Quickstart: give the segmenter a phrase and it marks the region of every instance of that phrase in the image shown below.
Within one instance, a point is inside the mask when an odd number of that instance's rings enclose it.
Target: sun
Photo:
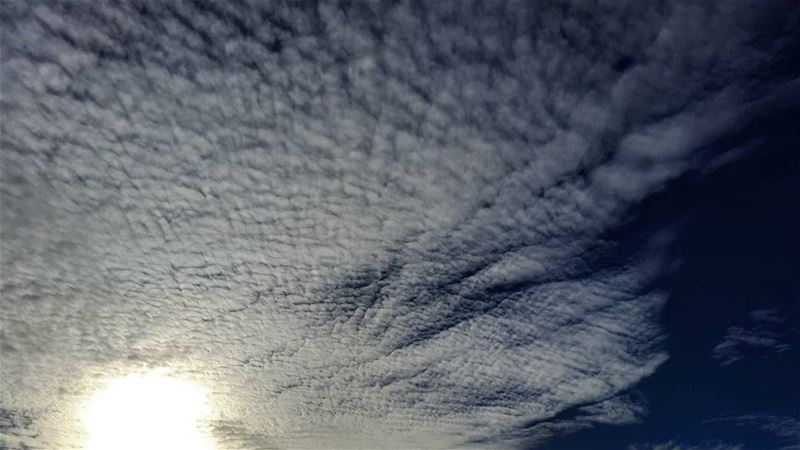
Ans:
[[[156,372],[145,373],[134,373],[122,378],[111,381],[92,397],[85,410],[84,423],[89,438],[84,450],[215,450],[212,440],[202,424],[210,412],[206,391],[193,383]]]

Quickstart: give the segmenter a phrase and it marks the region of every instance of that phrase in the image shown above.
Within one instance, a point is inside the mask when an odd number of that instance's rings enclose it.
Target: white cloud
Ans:
[[[328,4],[309,9],[176,3],[12,3],[4,5],[2,35],[2,354],[0,402],[6,412],[29,411],[38,433],[25,439],[39,446],[65,448],[77,437],[74,409],[104,377],[143,367],[167,366],[210,387],[219,412],[215,425],[222,447],[448,447],[481,443],[518,444],[597,423],[638,421],[643,407],[617,396],[651,373],[665,360],[657,318],[664,297],[648,291],[659,266],[649,256],[602,265],[597,256],[614,251],[601,235],[624,220],[630,207],[702,160],[694,150],[770,101],[771,88],[743,81],[764,63],[750,48],[750,3],[739,2],[705,10],[679,2],[662,10],[637,2],[602,11],[578,2],[567,9],[516,2],[471,10],[456,2],[431,2],[424,7],[354,2],[346,12]],[[558,421],[559,413],[578,408],[581,421]],[[7,436],[18,434],[15,421],[1,430]]]

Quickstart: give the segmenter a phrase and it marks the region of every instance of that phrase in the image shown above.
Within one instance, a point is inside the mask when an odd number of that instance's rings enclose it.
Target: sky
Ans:
[[[669,1],[198,1],[3,1],[0,11],[0,449],[77,450],[87,441],[80,406],[110,380],[155,370],[202,385],[211,408],[205,424],[219,450],[326,448],[432,448],[698,450],[800,449],[800,155],[800,5],[791,0]]]

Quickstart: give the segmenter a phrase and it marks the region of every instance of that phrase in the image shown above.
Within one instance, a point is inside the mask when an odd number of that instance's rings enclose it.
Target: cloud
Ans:
[[[0,442],[9,446],[15,446],[21,448],[27,448],[24,443],[25,440],[30,440],[35,439],[39,436],[39,432],[35,429],[33,417],[25,412],[5,409],[0,406],[0,435],[4,439]]]
[[[631,207],[709,157],[707,144],[789,97],[794,85],[757,74],[772,66],[792,27],[778,2],[623,4],[610,8],[585,3],[538,5],[522,2],[465,6],[460,2],[300,6],[201,2],[11,2],[2,12],[2,165],[2,353],[0,403],[6,411],[28,411],[40,433],[28,440],[38,447],[67,448],[81,438],[75,411],[101,380],[145,367],[166,367],[210,387],[218,414],[213,424],[222,448],[385,447],[445,447],[533,442],[587,425],[636,421],[644,409],[622,395],[666,360],[658,315],[666,297],[650,288],[660,269],[655,248],[626,258],[604,234],[630,218]],[[19,425],[3,427],[4,445]],[[777,34],[756,40],[767,27]]]
[[[708,420],[707,423],[730,423],[748,430],[758,430],[768,434],[777,439],[779,447],[775,447],[780,450],[795,450],[800,449],[800,420],[795,417],[761,413],[756,413],[737,416],[725,417]]]
[[[629,394],[623,394],[591,404],[570,408],[562,411],[555,416],[544,420],[532,422],[511,432],[503,434],[503,442],[526,448],[537,448],[543,446],[549,441],[556,437],[601,425],[627,425],[641,422],[648,412],[644,401]],[[479,445],[487,443],[479,441]],[[496,439],[493,444],[497,444]]]
[[[711,443],[698,446],[681,444],[671,441],[667,441],[669,442],[657,444],[635,445],[629,447],[629,450],[740,450],[744,447],[740,445],[725,444],[723,443]]]
[[[768,447],[778,450],[793,450],[800,449],[800,421],[796,417],[759,413],[723,417],[705,420],[703,424],[730,424],[752,433],[757,433],[761,438],[761,445],[776,445]],[[716,441],[705,441],[701,443],[690,444],[676,440],[671,440],[663,443],[653,444],[638,443],[630,446],[628,450],[741,450],[746,446]],[[766,435],[771,439],[765,439]],[[758,312],[753,315],[759,316]]]
[[[748,326],[735,325],[728,328],[722,342],[713,348],[713,357],[720,361],[720,365],[727,366],[743,358],[746,352],[758,351],[778,354],[789,350],[792,346],[787,342],[788,336],[785,324],[787,318],[780,316],[778,310],[755,310],[750,313]]]

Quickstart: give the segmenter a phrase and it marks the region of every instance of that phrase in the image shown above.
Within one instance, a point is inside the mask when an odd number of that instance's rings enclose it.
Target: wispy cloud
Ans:
[[[787,342],[788,338],[786,327],[786,318],[781,316],[777,310],[755,310],[750,314],[748,323],[744,326],[736,325],[728,328],[722,342],[715,346],[713,350],[713,357],[720,361],[721,365],[726,366],[742,359],[746,352],[757,351],[771,353],[781,353],[790,349],[791,345]]]
[[[630,446],[628,450],[740,450],[744,448],[743,446],[716,442],[698,445],[693,445],[683,444],[672,441],[668,441],[668,442],[656,444],[638,444]]]
[[[705,421],[708,423],[724,423],[733,424],[742,428],[753,430],[758,430],[768,434],[778,441],[778,446],[774,448],[781,450],[795,450],[800,449],[800,421],[797,417],[760,413],[742,415],[718,418]]]

